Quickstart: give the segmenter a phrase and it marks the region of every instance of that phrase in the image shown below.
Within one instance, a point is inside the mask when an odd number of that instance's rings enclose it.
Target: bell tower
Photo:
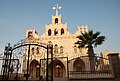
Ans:
[[[55,12],[55,15],[52,15],[52,23],[50,25],[46,25],[45,31],[46,30],[45,34],[41,35],[43,36],[47,36],[52,37],[56,36],[54,37],[65,35],[69,32],[68,31],[67,23],[63,24],[62,21],[62,17],[63,16],[59,15],[58,11],[63,7],[61,7],[57,4],[51,9],[55,10],[56,14]]]
[[[59,9],[63,8],[61,7],[57,4],[51,9],[56,10],[56,15],[54,17],[52,14],[52,24],[62,24],[62,19],[61,14],[60,16],[58,12],[59,10]]]

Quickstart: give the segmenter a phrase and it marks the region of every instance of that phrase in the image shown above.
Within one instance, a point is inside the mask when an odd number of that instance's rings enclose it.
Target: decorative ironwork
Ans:
[[[47,54],[47,62],[48,62],[49,55],[50,56],[52,57],[51,60],[52,61],[54,60],[52,59],[53,57],[52,51],[53,51],[52,43],[50,41],[49,44],[44,43],[40,42],[34,42],[36,41],[32,42],[29,42],[31,41],[26,42],[27,38],[25,39],[20,41],[13,45],[13,48],[10,44],[9,42],[8,44],[5,48],[4,54],[3,57],[0,58],[4,58],[1,60],[3,60],[2,73],[3,77],[2,75],[2,80],[9,80],[12,76],[13,78],[13,74],[16,73],[16,75],[14,79],[17,80],[18,80],[18,72],[21,67],[21,66],[23,59],[24,55],[26,51],[24,47],[27,46],[28,46],[28,55],[27,66],[27,70],[25,75],[26,79],[26,81],[28,81],[28,78],[30,74],[29,73],[29,64],[30,50],[30,46],[36,46],[46,49],[48,51]],[[46,81],[48,76],[49,71],[48,73],[48,63],[47,63],[46,68],[46,72],[47,70],[46,75]],[[53,75],[51,77],[51,81],[53,81]],[[41,78],[42,78],[39,74],[39,81],[40,79]],[[53,74],[53,70],[49,73],[51,73]],[[39,72],[40,70],[40,64],[39,66]],[[1,57],[3,55],[1,54],[0,54]],[[50,52],[48,55],[49,50]],[[53,67],[50,68],[53,69]],[[40,75],[40,72],[39,73]]]

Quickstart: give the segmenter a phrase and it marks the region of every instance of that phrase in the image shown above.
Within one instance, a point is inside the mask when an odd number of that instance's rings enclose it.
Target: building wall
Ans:
[[[78,26],[78,30],[73,34],[69,33],[68,28],[68,27],[67,23],[63,24],[62,21],[62,17],[61,15],[57,15],[53,16],[52,14],[52,23],[50,25],[46,25],[45,28],[45,33],[41,34],[43,35],[38,35],[38,33],[36,29],[28,29],[26,32],[26,43],[37,43],[41,44],[42,43],[46,45],[47,45],[49,41],[51,41],[53,45],[53,53],[55,58],[63,57],[67,57],[69,61],[70,60],[78,57],[84,56],[87,56],[87,49],[85,48],[79,48],[81,49],[77,48],[77,47],[74,43],[79,39],[75,38],[79,35],[81,35],[81,33],[88,32],[88,26]],[[38,61],[38,63],[40,63],[40,59],[42,59],[46,58],[46,50],[43,48],[36,46],[31,46],[30,51],[31,49],[30,56],[30,63],[34,60]],[[23,70],[25,73],[26,68],[28,49],[28,47],[25,47],[25,55],[23,63]],[[67,62],[66,64],[67,60],[65,59],[59,59],[63,64],[65,67],[66,75],[63,76],[68,77],[67,73],[68,69],[67,66]],[[69,66],[69,70],[73,70],[73,65],[72,63],[72,66]],[[38,47],[40,52],[38,54],[37,51]],[[61,53],[61,46],[63,50]],[[84,61],[83,58],[82,60]],[[56,51],[57,49],[57,53]],[[75,62],[71,62],[73,63]]]

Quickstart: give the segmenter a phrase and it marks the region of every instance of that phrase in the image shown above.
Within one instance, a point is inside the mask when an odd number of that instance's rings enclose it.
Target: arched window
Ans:
[[[36,54],[39,54],[39,47],[37,47],[36,52]]]
[[[59,64],[58,63],[55,67],[55,77],[63,77],[63,67]]]
[[[65,34],[64,33],[64,29],[62,27],[61,31],[61,35]]]
[[[75,44],[74,49],[74,53],[77,53],[77,46]]]
[[[48,36],[51,36],[51,29],[49,29],[48,32]]]
[[[60,49],[60,53],[63,53],[63,47],[61,45]]]
[[[54,47],[54,52],[55,54],[58,53],[58,45],[56,43]]]
[[[33,37],[33,34],[31,30],[29,33],[28,31],[28,37]]]
[[[54,35],[57,35],[58,34],[58,30],[56,28],[54,31]]]
[[[82,47],[79,48],[80,53],[82,53]]]
[[[58,24],[58,18],[55,18],[55,24]]]
[[[34,54],[34,48],[32,48],[32,54]]]
[[[83,60],[78,58],[79,59],[76,59],[73,65],[74,72],[75,71],[84,71],[85,69],[85,64]]]

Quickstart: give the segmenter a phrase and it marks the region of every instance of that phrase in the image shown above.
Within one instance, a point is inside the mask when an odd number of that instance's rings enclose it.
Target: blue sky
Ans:
[[[30,28],[36,28],[40,36],[45,30],[45,24],[50,24],[52,15],[55,15],[55,11],[52,10],[52,8],[57,2],[62,8],[59,12],[62,16],[63,23],[68,23],[68,29],[71,33],[75,33],[77,30],[78,25],[87,25],[89,26],[89,30],[100,31],[101,33],[101,35],[105,35],[107,39],[106,40],[102,45],[95,48],[95,52],[100,53],[100,52],[108,50],[109,51],[115,51],[120,52],[120,28],[120,0],[0,0],[0,52],[1,54],[4,50],[4,46],[9,42],[13,44],[12,45],[19,41],[20,40],[25,38],[26,30]]]

